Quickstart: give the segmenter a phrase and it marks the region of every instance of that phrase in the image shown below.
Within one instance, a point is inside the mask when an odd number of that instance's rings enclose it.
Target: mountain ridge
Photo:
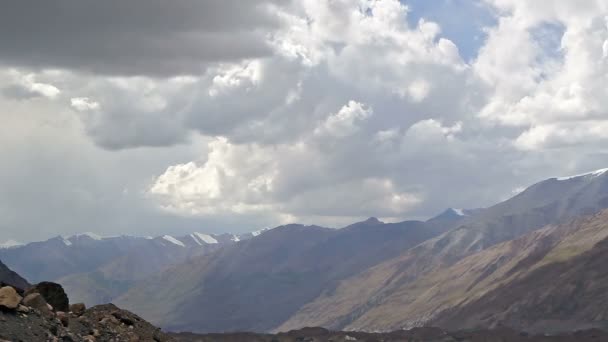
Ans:
[[[191,285],[178,296],[175,303],[164,303],[152,308],[146,298],[162,289],[149,280],[117,299],[117,303],[126,308],[137,309],[142,304],[141,311],[150,314],[145,317],[154,322],[164,322],[164,327],[174,330],[196,328],[200,331],[232,331],[234,321],[242,322],[238,329],[258,331],[268,330],[324,289],[331,288],[341,279],[379,261],[397,254],[405,247],[424,240],[438,233],[437,229],[422,221],[406,221],[399,223],[385,223],[375,220],[367,220],[337,230],[333,229],[292,225],[272,229],[263,235],[247,241],[238,246],[232,246],[192,261],[190,267],[180,266],[169,271],[160,278],[167,279],[190,279]],[[169,284],[168,288],[183,288],[185,280],[177,284]],[[264,314],[268,306],[273,307],[273,312]],[[190,275],[199,273],[200,277],[193,279]],[[242,305],[250,301],[251,305]],[[263,303],[255,302],[264,299]]]

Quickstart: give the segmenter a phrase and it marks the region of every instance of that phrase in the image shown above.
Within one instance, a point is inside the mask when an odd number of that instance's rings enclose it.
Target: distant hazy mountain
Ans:
[[[189,258],[217,250],[221,246],[234,243],[241,238],[231,234],[213,235],[194,233],[185,236],[175,237],[167,235],[154,238],[124,236],[103,238],[90,233],[83,233],[66,238],[58,237],[40,242],[0,249],[0,260],[4,260],[14,270],[34,282],[52,280],[61,283],[74,301],[92,305],[110,302],[114,298],[128,289],[135,283],[172,265],[178,264]]]
[[[335,289],[341,280],[358,273],[382,261],[396,256],[406,249],[443,232],[443,228],[417,221],[387,224],[372,218],[338,230],[312,226],[290,225],[272,229],[252,239],[207,255],[170,269],[134,288],[115,301],[120,305],[134,310],[169,329],[199,331],[268,330],[277,326],[303,306],[323,293]]]

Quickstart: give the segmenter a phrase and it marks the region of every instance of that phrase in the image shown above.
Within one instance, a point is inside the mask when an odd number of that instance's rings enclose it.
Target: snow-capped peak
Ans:
[[[103,239],[102,237],[96,234],[90,232],[86,232],[84,233],[76,234],[72,236],[68,237],[68,239],[84,237],[87,237],[94,240],[98,240],[98,241]]]
[[[194,240],[197,244],[202,245],[203,243],[206,244],[217,244],[218,242],[216,239],[211,236],[210,235],[196,232],[190,235]]]
[[[232,234],[232,237],[229,239],[234,242],[239,242],[240,240],[239,236]]]
[[[271,228],[265,228],[255,231],[251,232],[252,236],[256,237],[263,233],[264,232],[270,229]]]
[[[17,247],[22,246],[23,244],[14,240],[9,240],[3,243],[0,243],[0,249],[5,249]]]
[[[559,181],[569,180],[572,179],[582,177],[597,177],[602,175],[607,172],[608,172],[608,168],[603,168],[605,169],[601,169],[586,173],[582,174],[574,175],[573,176],[561,177],[555,178]]]
[[[173,244],[183,247],[185,247],[184,243],[183,243],[175,238],[171,236],[167,235],[165,235],[161,238]]]
[[[457,215],[460,216],[467,216],[464,211],[463,209],[453,208],[450,209]]]

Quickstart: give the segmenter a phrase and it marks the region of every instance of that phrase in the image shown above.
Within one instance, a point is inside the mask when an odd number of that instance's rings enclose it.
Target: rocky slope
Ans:
[[[68,307],[68,301],[60,285],[48,283],[36,285],[28,290],[21,296],[13,287],[7,286],[0,288],[0,340],[5,341],[147,341],[168,341],[172,339],[136,315],[110,304],[97,306],[86,310],[84,305],[76,304]],[[57,310],[65,304],[65,311]],[[49,303],[55,303],[55,307]]]
[[[146,318],[170,330],[189,330],[201,332],[215,332],[241,330],[250,331],[265,331],[277,326],[301,307],[315,298],[324,291],[332,291],[340,281],[380,262],[398,255],[406,249],[443,232],[448,225],[436,225],[415,221],[388,224],[372,219],[337,230],[311,226],[291,225],[272,229],[255,238],[183,264],[145,281],[142,285],[134,288],[115,302],[121,306],[140,313]]]

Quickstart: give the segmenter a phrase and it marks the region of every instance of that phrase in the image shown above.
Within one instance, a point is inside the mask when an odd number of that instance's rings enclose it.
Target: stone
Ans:
[[[112,315],[122,323],[126,325],[131,326],[135,324],[134,320],[126,314],[125,313],[120,311],[117,311],[112,313]]]
[[[24,305],[39,311],[39,312],[48,317],[52,315],[52,310],[49,309],[48,304],[42,296],[41,294],[37,293],[31,293],[26,295],[22,303]]]
[[[24,313],[26,314],[30,312],[31,311],[29,307],[25,306],[26,305],[19,304],[16,310],[20,313]]]
[[[69,310],[69,300],[62,286],[56,283],[48,282],[42,282],[33,286],[26,291],[25,295],[32,293],[40,293],[47,303],[51,305],[55,310],[59,311],[68,312]]]
[[[78,303],[70,305],[70,312],[76,316],[81,316],[86,311],[86,307],[84,303]]]
[[[69,316],[64,312],[58,311],[57,313],[56,311],[56,316],[64,327],[68,327],[69,323]]]
[[[7,286],[0,288],[0,306],[10,309],[17,309],[22,299],[22,298],[13,287]]]

